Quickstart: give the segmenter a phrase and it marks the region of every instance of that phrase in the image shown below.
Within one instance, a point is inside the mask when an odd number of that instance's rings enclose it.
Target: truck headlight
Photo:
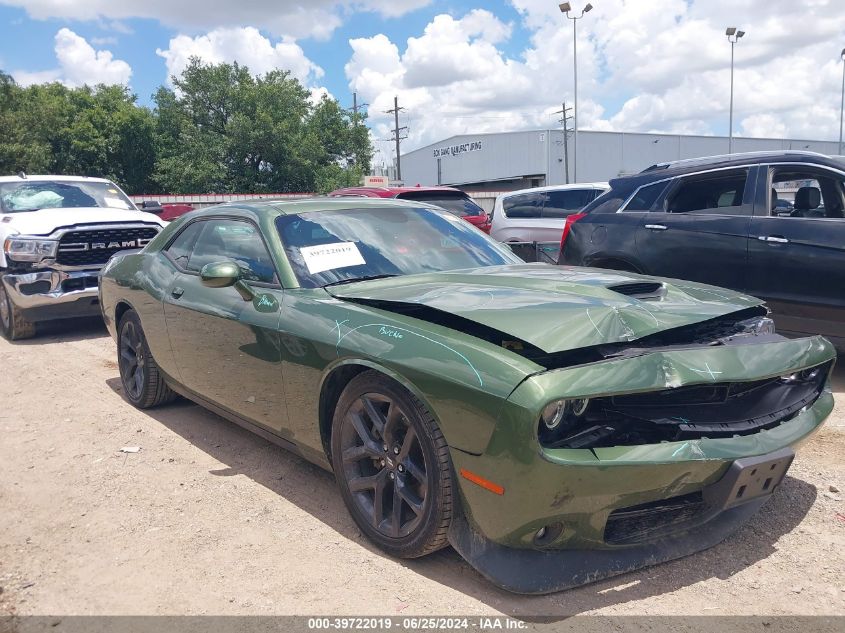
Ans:
[[[22,261],[37,262],[45,258],[55,258],[58,247],[58,241],[31,237],[21,237],[15,236],[6,239],[4,245],[4,252],[9,259],[16,261]]]

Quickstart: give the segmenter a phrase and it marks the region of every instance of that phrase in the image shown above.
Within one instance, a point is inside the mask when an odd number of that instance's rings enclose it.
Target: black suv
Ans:
[[[817,153],[785,151],[740,154],[657,164],[636,175],[611,180],[611,189],[568,220],[563,236],[558,264],[594,266],[697,281],[734,289],[766,299],[780,329],[786,332],[824,335],[845,352],[845,163]]]

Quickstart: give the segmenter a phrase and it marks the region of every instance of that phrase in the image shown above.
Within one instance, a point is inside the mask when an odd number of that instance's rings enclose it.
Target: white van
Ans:
[[[609,189],[608,183],[602,182],[541,187],[510,192],[498,196],[493,209],[492,220],[491,237],[501,242],[560,242],[567,216],[578,212],[582,208]]]

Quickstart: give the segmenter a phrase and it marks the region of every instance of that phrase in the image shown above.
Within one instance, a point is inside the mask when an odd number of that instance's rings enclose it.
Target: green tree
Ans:
[[[123,86],[84,87],[71,89],[57,82],[21,88],[7,75],[1,75],[0,83],[0,125],[5,132],[0,141],[0,172],[11,173],[23,170],[29,173],[46,173],[84,175],[110,178],[121,184],[130,193],[142,192],[151,185],[151,176],[155,162],[154,121],[150,110],[136,106],[135,97]]]
[[[0,73],[0,172],[56,173],[109,177],[132,193],[199,193],[328,191],[339,186],[357,184],[370,167],[372,148],[363,116],[352,116],[327,96],[312,104],[309,92],[288,71],[277,70],[256,77],[240,64],[205,64],[194,58],[179,77],[172,77],[173,89],[162,87],[154,94],[155,109],[139,106],[135,96],[122,85],[70,88],[58,82],[20,87],[8,73]]]
[[[363,169],[369,169],[372,152],[367,131],[360,121],[356,123],[334,100],[324,98],[317,104],[310,104],[309,93],[289,72],[278,70],[256,77],[240,64],[206,64],[193,58],[181,76],[172,78],[174,90],[160,89],[156,94],[156,133],[158,153],[155,174],[162,187],[170,191],[190,193],[207,192],[290,192],[323,190],[334,182],[359,181]]]

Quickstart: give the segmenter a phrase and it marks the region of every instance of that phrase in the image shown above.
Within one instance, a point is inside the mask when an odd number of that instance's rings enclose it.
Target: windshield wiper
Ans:
[[[400,276],[396,274],[380,274],[378,275],[374,275],[348,279],[341,280],[334,282],[326,284],[322,287],[324,288],[358,282],[372,280],[395,277]]]

